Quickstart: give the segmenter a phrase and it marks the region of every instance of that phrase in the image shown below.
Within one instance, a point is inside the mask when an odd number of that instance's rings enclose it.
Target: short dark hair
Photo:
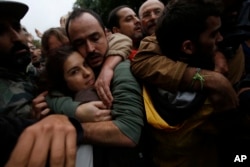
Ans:
[[[112,29],[113,27],[117,27],[120,28],[119,20],[120,20],[119,16],[117,14],[118,11],[124,8],[131,8],[127,5],[123,5],[119,6],[115,8],[109,13],[107,23],[107,28],[111,30],[113,33]]]
[[[204,31],[207,27],[206,21],[209,16],[221,16],[221,10],[213,3],[206,3],[202,2],[192,3],[180,1],[167,6],[166,7],[162,15],[160,18],[155,32],[157,40],[158,40],[160,48],[163,54],[169,57],[174,60],[178,60],[178,55],[182,52],[180,51],[183,41],[187,40],[191,40],[194,42],[198,42],[200,34]]]
[[[104,32],[105,32],[105,26],[100,16],[100,15],[97,14],[97,13],[90,9],[80,8],[74,8],[70,15],[69,16],[66,23],[66,32],[69,39],[70,39],[69,34],[69,25],[70,21],[75,19],[76,18],[77,18],[83,14],[84,13],[88,13],[94,17],[98,21]]]

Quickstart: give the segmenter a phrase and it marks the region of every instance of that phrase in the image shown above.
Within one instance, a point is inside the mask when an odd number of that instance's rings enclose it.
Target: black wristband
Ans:
[[[77,145],[79,145],[83,143],[83,137],[84,131],[82,127],[80,122],[74,118],[70,117],[68,118],[71,123],[72,123],[76,130],[77,134]]]

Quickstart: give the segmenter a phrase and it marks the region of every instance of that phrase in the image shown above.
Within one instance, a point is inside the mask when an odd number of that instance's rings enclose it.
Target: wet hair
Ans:
[[[72,96],[74,94],[73,93],[68,87],[66,82],[64,78],[64,71],[63,67],[66,60],[73,52],[75,52],[74,48],[70,45],[66,45],[59,47],[60,48],[53,49],[48,52],[48,56],[46,62],[46,74],[48,86],[49,91],[54,90],[56,90],[63,93],[64,95],[68,95]]]
[[[111,32],[113,27],[117,27],[120,28],[119,20],[120,20],[119,16],[117,14],[118,11],[124,8],[131,8],[127,5],[123,5],[119,6],[113,9],[109,14],[107,22],[107,28],[111,30]]]
[[[178,60],[180,58],[176,55],[180,55],[181,51],[181,46],[184,40],[190,40],[196,43],[199,41],[200,34],[208,27],[206,21],[209,16],[221,16],[221,10],[213,3],[206,3],[202,2],[198,3],[192,3],[180,1],[175,3],[171,3],[171,5],[167,5],[162,15],[159,19],[155,33],[162,53],[174,60]]]
[[[48,44],[49,39],[51,36],[55,36],[62,44],[66,44],[69,43],[65,41],[69,41],[67,36],[66,33],[65,28],[59,27],[54,27],[47,29],[43,34],[43,35],[41,39],[42,50],[43,54],[47,54],[50,49],[49,42]]]
[[[93,16],[98,22],[102,28],[105,33],[105,26],[100,16],[100,15],[97,14],[97,13],[90,9],[80,8],[74,8],[72,12],[69,16],[66,23],[66,33],[69,39],[70,39],[69,32],[69,25],[70,21],[75,19],[81,16],[82,14],[87,13]]]

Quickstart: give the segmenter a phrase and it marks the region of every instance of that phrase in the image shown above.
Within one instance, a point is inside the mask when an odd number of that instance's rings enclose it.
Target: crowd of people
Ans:
[[[250,160],[238,161],[237,155],[250,156],[250,104],[249,43],[250,35],[249,26],[250,0],[170,0],[165,4],[159,0],[146,0],[136,12],[133,6],[124,5],[118,6],[110,11],[106,26],[98,13],[93,10],[77,7],[59,19],[60,26],[50,28],[43,32],[36,31],[40,44],[34,43],[33,37],[20,22],[30,8],[24,3],[12,1],[0,1],[0,131],[2,135],[0,145],[0,166],[11,167],[41,166],[94,167],[210,167],[234,166],[238,163],[250,166]]]

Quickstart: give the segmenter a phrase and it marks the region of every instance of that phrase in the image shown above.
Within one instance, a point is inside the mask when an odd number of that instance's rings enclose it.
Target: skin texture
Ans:
[[[139,18],[138,17],[134,11],[130,8],[126,7],[121,9],[117,12],[117,14],[119,18],[119,27],[114,27],[112,28],[114,33],[118,32],[128,36],[129,37],[133,40],[140,40],[143,36],[143,35]]]
[[[47,159],[48,155],[50,155],[50,166],[56,167],[61,166],[66,166],[71,167],[75,166],[76,142],[76,131],[74,127],[71,123],[66,116],[58,115],[53,115],[46,118],[32,125],[25,129],[19,138],[15,147],[6,165],[7,167],[16,166],[24,167],[29,166],[45,166]],[[0,36],[0,47],[1,63],[4,56],[8,56],[8,58],[14,58],[6,60],[12,60],[12,62],[4,61],[4,63],[10,63],[17,62],[27,56],[29,49],[27,45],[26,37],[21,29],[20,21],[13,18],[5,17],[0,16],[0,25],[1,29]],[[24,68],[22,69],[25,70],[27,65],[30,61],[28,58],[28,61],[17,65]]]
[[[70,22],[69,26],[70,28],[69,29],[70,39],[72,43],[83,56],[85,56],[86,60],[88,63],[92,68],[99,67],[104,61],[104,57],[106,53],[108,48],[108,44],[106,36],[103,30],[96,19],[91,15],[87,13],[85,13],[81,15],[83,16],[77,18]],[[87,22],[89,24],[84,24]]]
[[[68,31],[69,37],[73,44],[82,55],[86,55],[86,59],[92,68],[98,67],[104,63],[104,56],[107,51],[108,47],[108,42],[105,35],[105,32],[100,25],[96,19],[91,15],[87,13],[83,13],[78,17],[74,19],[69,21],[69,29]],[[83,123],[84,133],[84,137],[86,142],[97,143],[108,145],[121,146],[133,147],[137,144],[123,133],[120,130],[114,123],[113,121],[105,121],[103,122],[95,122]],[[87,22],[89,24],[83,24]],[[112,110],[116,110],[115,108]],[[106,63],[107,59],[105,62]]]
[[[76,147],[76,130],[69,121],[67,117],[62,115],[50,115],[37,123],[31,126],[24,130],[19,139],[16,146],[13,151],[9,160],[5,166],[6,167],[18,166],[23,167],[31,167],[35,166],[37,167],[41,167],[45,166],[48,155],[50,156],[50,167],[63,167],[61,166],[69,167],[75,167]]]
[[[164,4],[158,0],[149,0],[145,2],[144,2],[141,6],[139,10],[139,17],[141,21],[141,23],[142,29],[145,35],[150,35],[154,33],[155,32],[157,20],[161,15],[164,9]]]
[[[90,88],[94,86],[95,78],[93,70],[87,65],[83,57],[77,52],[73,52],[66,60],[64,63],[64,68],[63,66],[64,72],[64,77],[67,84],[70,90],[76,92],[81,90]]]

